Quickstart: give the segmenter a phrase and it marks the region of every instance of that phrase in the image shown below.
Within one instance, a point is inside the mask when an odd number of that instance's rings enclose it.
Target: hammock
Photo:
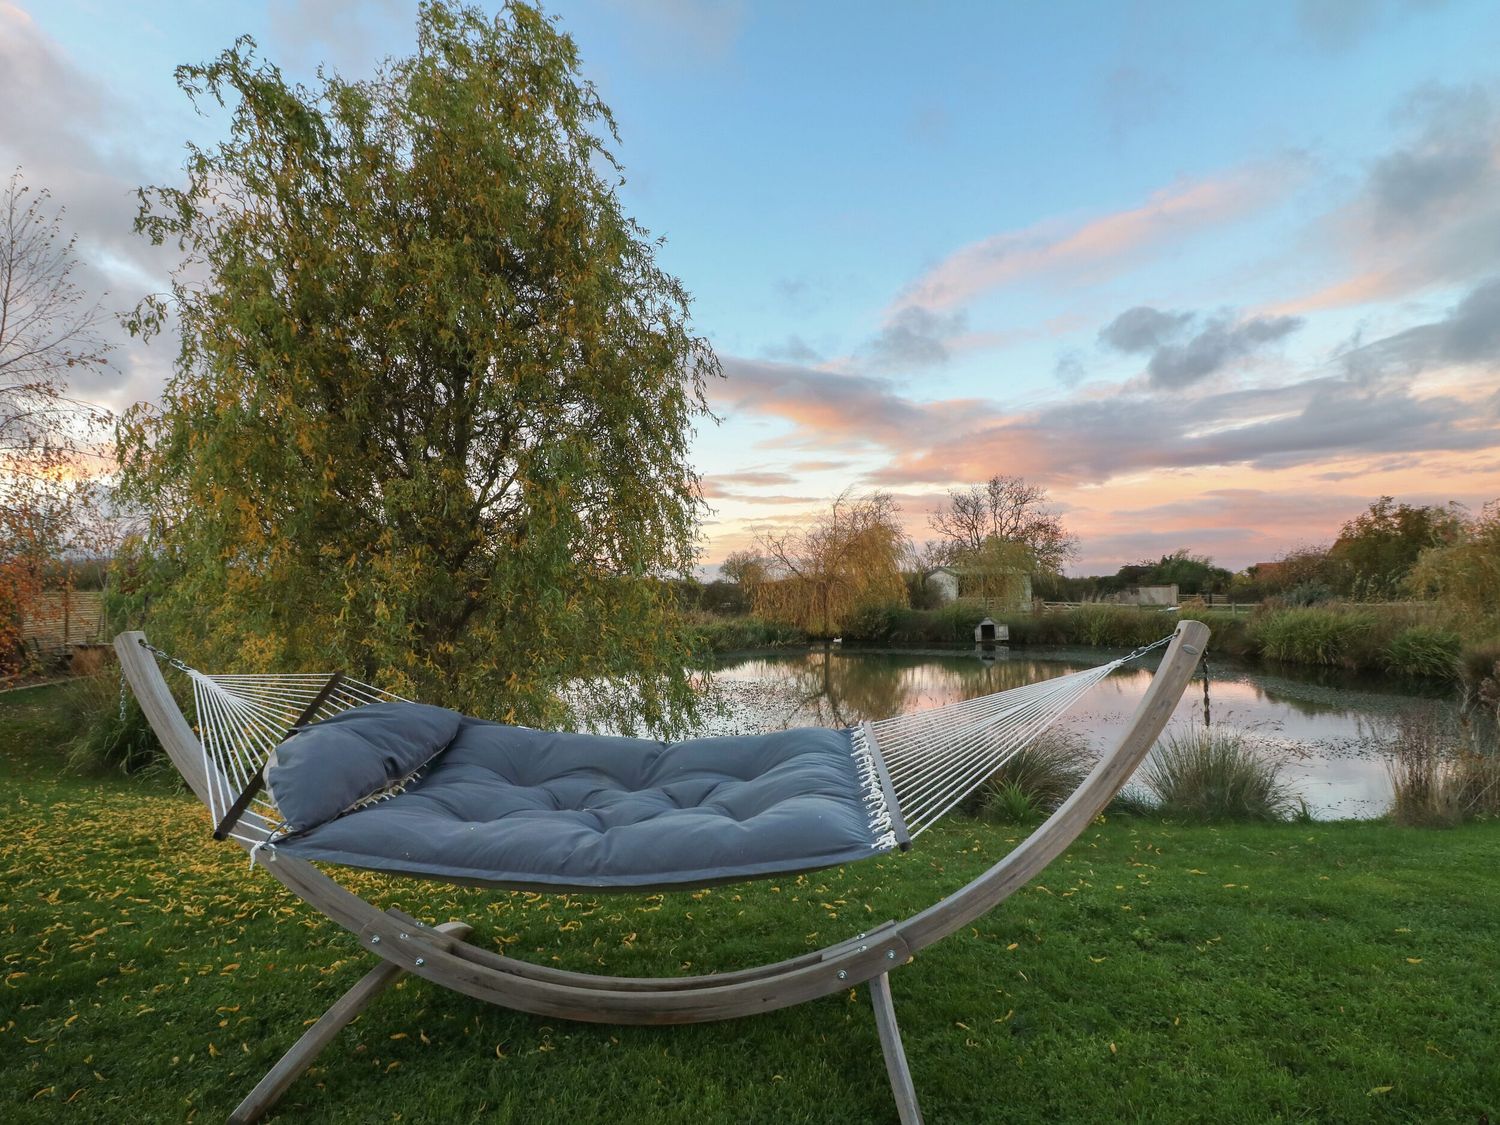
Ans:
[[[476,720],[406,700],[340,674],[208,675],[175,661],[191,681],[213,817],[218,831],[250,846],[255,857],[279,854],[460,883],[531,889],[652,889],[701,886],[828,867],[903,848],[960,804],[1114,670],[1167,643],[1170,636],[1105,664],[1001,692],[841,729],[803,728],[757,736],[723,736],[675,742],[543,731]]]
[[[1038,874],[1078,837],[1123,785],[1164,728],[1203,652],[1209,630],[1199,622],[1182,620],[1130,722],[1085,780],[1050,818],[986,871],[925,909],[782,961],[698,976],[628,977],[572,972],[520,960],[467,941],[471,927],[463,921],[428,924],[394,907],[381,911],[290,850],[310,790],[287,798],[296,809],[290,831],[283,810],[263,790],[263,778],[275,789],[283,755],[320,768],[332,758],[292,752],[298,742],[320,732],[320,741],[380,707],[410,706],[377,688],[341,677],[206,676],[150,647],[141,633],[123,633],[114,641],[121,668],[175,768],[213,814],[217,833],[270,860],[260,866],[302,901],[348,931],[379,963],[312,1024],[229,1116],[230,1122],[252,1123],[271,1108],[328,1043],[388,986],[407,973],[479,1000],[550,1019],[641,1025],[697,1023],[774,1011],[868,984],[892,1092],[902,1125],[920,1125],[922,1118],[896,1020],[889,975],[926,947],[970,925]],[[1091,686],[1137,653],[1102,666],[1016,690],[835,732],[784,732],[771,738],[812,742],[825,767],[841,757],[873,851],[890,851],[891,840],[924,831]],[[327,821],[328,826],[365,824],[360,818],[420,796],[460,745],[461,730],[416,770],[398,773],[442,738],[448,721],[424,712],[414,750],[371,731],[345,741],[344,750],[364,739],[397,762],[395,781],[356,804],[369,805]],[[151,654],[165,658],[191,678],[199,730],[190,727]]]

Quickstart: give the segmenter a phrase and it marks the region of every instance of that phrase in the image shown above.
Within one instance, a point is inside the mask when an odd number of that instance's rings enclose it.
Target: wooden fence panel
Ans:
[[[105,643],[104,601],[102,591],[50,590],[41,593],[24,609],[21,636],[23,644],[46,654],[58,653],[75,646]]]

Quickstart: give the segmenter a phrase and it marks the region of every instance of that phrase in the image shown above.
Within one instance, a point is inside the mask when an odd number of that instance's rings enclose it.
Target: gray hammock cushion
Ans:
[[[311,860],[467,883],[542,889],[662,888],[739,880],[852,862],[888,850],[872,831],[848,730],[806,728],[761,735],[703,738],[675,742],[542,731],[461,717],[450,741],[431,756],[432,708],[385,703],[352,711],[298,733],[277,751],[284,764],[292,753],[314,761],[325,749],[347,756],[353,735],[365,734],[372,754],[389,763],[431,758],[401,792],[276,841],[274,849]],[[407,756],[390,754],[393,736],[408,731],[419,749]],[[299,771],[285,771],[277,792],[295,792]],[[300,770],[310,784],[328,785],[327,771]]]

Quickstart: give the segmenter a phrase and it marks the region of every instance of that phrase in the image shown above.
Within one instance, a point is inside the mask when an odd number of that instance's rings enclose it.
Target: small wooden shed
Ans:
[[[990,617],[986,616],[974,627],[975,643],[981,645],[990,645],[1008,642],[1009,637],[1008,625],[995,623]]]

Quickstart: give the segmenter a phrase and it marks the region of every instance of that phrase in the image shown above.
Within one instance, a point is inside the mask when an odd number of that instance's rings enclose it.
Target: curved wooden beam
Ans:
[[[1209,632],[1200,622],[1182,622],[1127,732],[1068,801],[1024,843],[993,868],[926,911],[817,952],[732,973],[672,978],[611,977],[561,971],[518,961],[478,947],[394,913],[380,911],[304,860],[270,853],[261,866],[303,901],[358,936],[363,948],[413,974],[478,999],[538,1015],[582,1021],[629,1024],[677,1024],[734,1018],[794,1005],[870,981],[905,963],[914,952],[977,918],[1037,874],[1089,824],[1127,778],[1159,734],[1195,668]],[[207,761],[150,654],[137,643],[144,635],[132,631],[115,639],[122,667],[169,756],[205,805],[214,764]]]

